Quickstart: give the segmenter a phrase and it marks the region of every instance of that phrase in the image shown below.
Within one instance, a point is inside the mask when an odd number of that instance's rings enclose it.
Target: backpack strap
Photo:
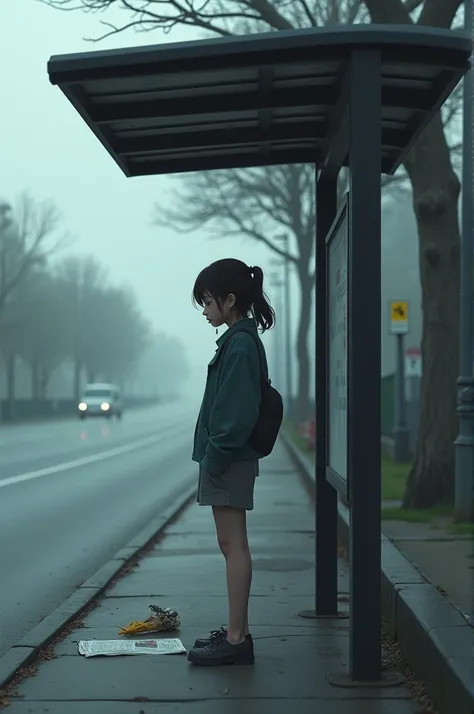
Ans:
[[[267,384],[271,384],[271,380],[269,379],[268,368],[266,370],[261,354],[261,350],[260,341],[258,337],[255,333],[250,330],[243,328],[235,331],[228,339],[225,344],[227,345],[234,335],[238,333],[246,333],[250,335],[254,341],[256,345],[260,368],[261,375],[261,379],[262,383]]]

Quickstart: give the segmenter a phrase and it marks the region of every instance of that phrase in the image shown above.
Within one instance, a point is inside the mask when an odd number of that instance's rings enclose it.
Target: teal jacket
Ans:
[[[267,366],[264,348],[259,338],[257,344],[252,336],[242,330],[252,331],[258,336],[256,324],[252,317],[235,323],[218,339],[216,353],[209,364],[205,391],[196,426],[194,438],[193,460],[200,463],[203,468],[214,476],[221,476],[234,461],[253,461],[262,457],[247,443],[258,420],[261,397],[261,372],[259,353],[266,373]]]

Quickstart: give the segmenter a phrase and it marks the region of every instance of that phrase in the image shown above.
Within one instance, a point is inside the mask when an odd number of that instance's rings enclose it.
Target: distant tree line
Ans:
[[[117,286],[109,282],[105,268],[92,256],[59,258],[58,251],[70,243],[69,237],[61,235],[59,216],[53,204],[39,203],[24,195],[15,206],[0,202],[0,369],[6,370],[7,400],[14,403],[17,366],[20,360],[27,366],[31,374],[31,399],[46,400],[52,375],[65,361],[71,365],[72,384],[68,397],[79,398],[82,382],[87,381],[112,381],[124,386],[140,365],[143,373],[143,359],[151,349],[156,354],[157,336],[153,334],[138,305],[132,290],[127,286]]]

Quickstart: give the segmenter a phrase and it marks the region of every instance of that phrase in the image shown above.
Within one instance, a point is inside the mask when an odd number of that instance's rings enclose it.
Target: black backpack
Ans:
[[[248,441],[251,447],[263,457],[268,456],[272,451],[276,442],[283,419],[283,400],[280,394],[272,385],[260,355],[260,350],[259,339],[254,333],[249,330],[242,329],[235,332],[245,332],[253,338],[256,344],[260,362],[261,374],[261,401],[258,419],[255,427]]]

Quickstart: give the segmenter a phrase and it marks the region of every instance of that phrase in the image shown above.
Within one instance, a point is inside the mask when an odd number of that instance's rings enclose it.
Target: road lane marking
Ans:
[[[154,435],[129,444],[93,455],[62,463],[35,471],[0,480],[0,488],[40,478],[87,465],[96,463],[124,454],[129,453],[164,440],[164,435],[168,441],[170,434],[166,434]]]

